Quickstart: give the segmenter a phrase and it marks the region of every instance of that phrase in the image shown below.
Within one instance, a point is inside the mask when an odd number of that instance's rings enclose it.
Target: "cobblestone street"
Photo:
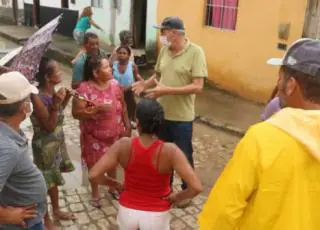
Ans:
[[[60,203],[64,211],[69,211],[74,212],[78,219],[75,221],[58,221],[59,229],[75,230],[78,229],[84,230],[107,229],[117,229],[116,222],[116,217],[118,202],[114,200],[107,194],[102,202],[103,206],[101,209],[96,209],[91,206],[89,202],[90,198],[89,189],[82,187],[75,189],[60,190],[60,194],[61,198]],[[207,197],[204,196],[200,196],[195,198],[192,205],[184,210],[180,209],[174,209],[171,211],[172,215],[172,229],[198,229],[196,222],[196,218],[200,211],[203,203]],[[105,190],[102,189],[106,193]]]
[[[65,110],[65,124],[64,128],[70,157],[73,161],[76,167],[76,171],[65,175],[66,184],[60,190],[60,203],[64,210],[74,212],[78,219],[75,221],[57,221],[58,229],[74,230],[79,229],[88,229],[92,230],[99,229],[117,229],[116,222],[116,217],[118,202],[112,199],[105,188],[101,187],[101,194],[105,194],[103,201],[103,207],[100,209],[93,208],[90,204],[90,190],[86,187],[82,187],[82,175],[80,159],[79,137],[79,133],[78,121],[73,119],[71,115],[71,102]],[[197,217],[217,176],[229,158],[235,145],[238,141],[238,137],[232,136],[200,124],[195,123],[194,140],[195,163],[196,171],[204,185],[204,193],[195,198],[190,206],[184,209],[178,209],[174,208],[171,210],[172,216],[171,229],[178,230],[198,229],[197,222]],[[29,122],[24,129],[28,137],[32,139],[32,128]],[[176,178],[174,185],[178,190],[180,181]],[[65,86],[69,86],[70,82],[68,77],[63,83]],[[122,179],[122,173],[119,168],[119,178]]]

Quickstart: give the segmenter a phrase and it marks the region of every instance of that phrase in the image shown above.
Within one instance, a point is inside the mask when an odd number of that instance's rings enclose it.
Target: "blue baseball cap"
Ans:
[[[159,25],[154,26],[154,28],[159,29],[174,29],[184,31],[185,29],[183,21],[178,17],[167,17],[162,21],[163,22]]]
[[[320,41],[314,39],[308,38],[300,39],[293,43],[286,53],[283,58],[272,58],[267,61],[268,64],[278,66],[286,66],[296,71],[315,77],[320,77]]]

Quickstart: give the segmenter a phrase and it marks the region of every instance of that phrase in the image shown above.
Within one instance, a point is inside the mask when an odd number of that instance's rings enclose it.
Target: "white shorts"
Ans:
[[[117,222],[120,230],[170,230],[170,221],[171,217],[169,211],[161,212],[140,211],[138,210],[126,208],[120,205],[119,206],[118,214],[117,218]]]
[[[74,30],[73,33],[73,37],[77,43],[79,45],[83,45],[85,32],[81,32],[81,31]]]

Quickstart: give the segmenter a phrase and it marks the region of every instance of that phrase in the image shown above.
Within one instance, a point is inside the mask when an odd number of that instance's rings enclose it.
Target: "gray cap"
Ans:
[[[173,29],[180,30],[184,31],[185,30],[183,20],[178,17],[167,17],[162,21],[161,25],[154,26],[154,28],[159,29]]]
[[[273,65],[282,66],[286,66],[292,69],[305,74],[316,77],[320,77],[320,41],[314,39],[308,38],[300,39],[293,43],[286,53],[283,58],[272,58],[267,61],[268,64]]]

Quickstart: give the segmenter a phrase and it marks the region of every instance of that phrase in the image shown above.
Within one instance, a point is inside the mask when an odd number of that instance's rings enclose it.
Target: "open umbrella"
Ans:
[[[53,34],[59,24],[62,17],[62,14],[52,20],[40,29],[29,38],[18,55],[14,59],[9,67],[13,69],[22,73],[30,82],[34,82],[34,77],[37,72],[41,59],[47,49],[51,43]]]

